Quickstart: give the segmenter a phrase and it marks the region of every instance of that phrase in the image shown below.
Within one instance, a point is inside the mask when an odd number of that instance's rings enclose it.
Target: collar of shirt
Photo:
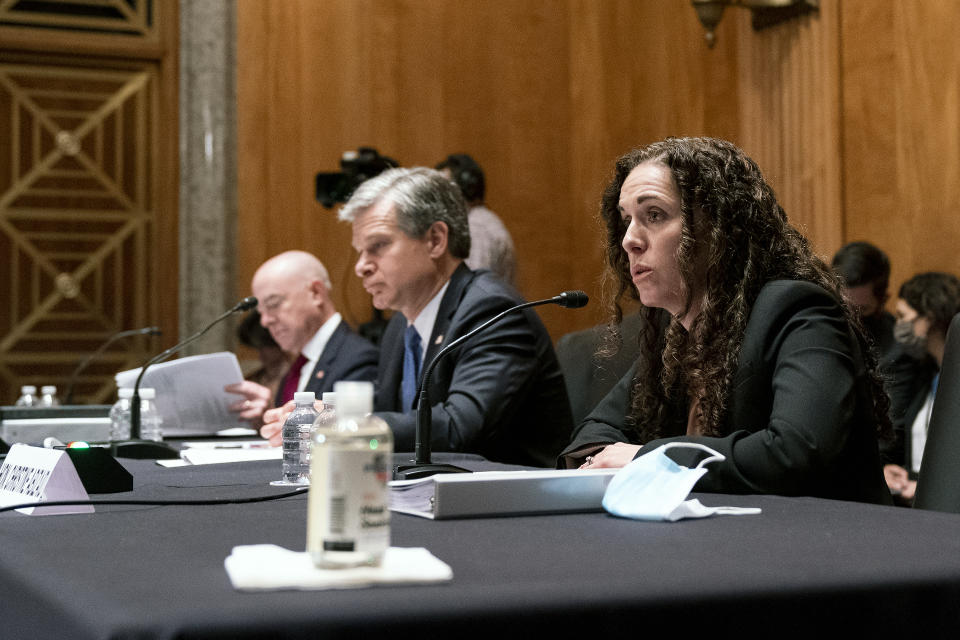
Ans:
[[[341,314],[335,312],[320,328],[308,342],[300,352],[308,359],[301,370],[299,383],[297,388],[302,391],[306,386],[313,371],[330,338],[342,320]]]
[[[434,328],[441,301],[449,285],[450,281],[448,280],[428,303],[412,323],[420,336],[421,340],[421,370],[426,363],[423,363],[423,356],[426,350]],[[408,320],[408,325],[411,324]]]

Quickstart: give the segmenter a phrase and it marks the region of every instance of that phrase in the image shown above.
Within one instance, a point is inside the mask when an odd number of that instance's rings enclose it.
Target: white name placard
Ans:
[[[66,451],[29,446],[19,443],[12,446],[0,468],[0,506],[9,506],[34,502],[85,500],[90,499]],[[76,513],[90,513],[94,511],[93,505],[71,505],[67,506],[33,507],[16,510],[27,515],[46,515]]]

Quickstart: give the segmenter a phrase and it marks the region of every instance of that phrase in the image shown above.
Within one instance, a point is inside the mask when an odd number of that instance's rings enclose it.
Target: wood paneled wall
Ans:
[[[830,0],[822,3],[821,11],[756,33],[745,19],[739,22],[737,36],[741,45],[738,52],[739,144],[761,167],[794,225],[803,231],[826,260],[843,244],[841,142],[840,129],[840,88],[838,83],[839,29],[839,4]]]
[[[66,3],[0,2],[0,404],[13,404],[23,384],[56,385],[64,401],[75,367],[116,332],[152,325],[160,326],[169,345],[176,339],[178,262],[176,258],[178,223],[177,105],[178,101],[178,4],[174,1],[155,2],[116,0],[97,3],[96,11],[84,12]],[[112,402],[116,399],[115,372],[141,365],[158,347],[160,340],[141,336],[116,341],[75,379],[73,402]]]
[[[894,262],[894,284],[924,268],[960,271],[951,250],[958,238],[952,220],[957,203],[958,46],[954,44],[960,6],[951,0],[905,3],[888,0],[822,0],[820,13],[755,33],[748,11],[728,8],[718,30],[717,47],[708,50],[693,9],[683,0],[273,0],[240,0],[238,7],[239,180],[238,295],[247,292],[254,269],[269,256],[291,247],[315,251],[329,266],[339,307],[354,324],[369,317],[369,300],[353,273],[349,229],[313,200],[313,174],[337,169],[341,152],[368,144],[408,165],[433,165],[450,152],[472,153],[487,171],[489,206],[501,215],[518,245],[520,287],[528,298],[545,297],[567,288],[582,288],[598,301],[602,234],[595,216],[600,193],[616,157],[632,147],[672,135],[711,135],[734,140],[759,162],[794,223],[807,233],[819,253],[828,258],[845,240],[870,239],[889,252]],[[545,308],[541,313],[554,336],[598,322],[603,316],[599,303],[580,311]]]
[[[951,0],[928,0],[924,2],[874,2],[870,0],[845,0],[841,11],[843,40],[840,74],[844,108],[842,117],[845,239],[870,239],[890,255],[893,271],[891,280],[893,296],[902,282],[919,271],[940,270],[960,275],[960,74],[960,4]]]

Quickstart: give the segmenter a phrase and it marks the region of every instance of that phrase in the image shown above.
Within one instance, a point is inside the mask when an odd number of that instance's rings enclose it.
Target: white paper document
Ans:
[[[282,447],[260,447],[256,448],[194,448],[181,451],[181,459],[193,465],[228,463],[267,460],[281,461],[283,454]]]
[[[213,434],[222,429],[249,426],[228,409],[229,405],[240,400],[241,396],[224,391],[225,385],[244,381],[235,353],[226,352],[192,356],[154,365],[147,370],[140,386],[156,388],[156,405],[163,419],[162,430],[164,437],[176,436]],[[117,387],[133,387],[140,372],[138,368],[116,374]]]

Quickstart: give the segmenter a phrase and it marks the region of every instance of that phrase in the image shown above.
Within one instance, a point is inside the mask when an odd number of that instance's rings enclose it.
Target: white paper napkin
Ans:
[[[453,577],[451,568],[424,548],[403,548],[391,547],[385,553],[382,563],[379,567],[359,567],[343,569],[322,569],[315,567],[308,552],[296,552],[271,544],[236,546],[223,563],[235,590],[314,590],[348,588],[356,588],[381,584],[424,584],[448,581]]]

